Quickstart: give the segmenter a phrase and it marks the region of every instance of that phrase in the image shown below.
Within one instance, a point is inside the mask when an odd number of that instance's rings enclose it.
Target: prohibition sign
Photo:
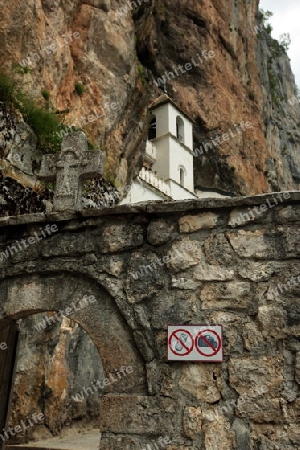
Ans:
[[[185,356],[189,355],[192,351],[194,346],[194,340],[192,335],[189,331],[181,329],[177,329],[179,330],[176,330],[170,335],[169,340],[169,347],[172,352],[173,353],[178,356]],[[184,354],[183,352],[176,351],[176,344],[174,349],[172,343],[172,341],[177,343],[185,350]],[[187,345],[186,341],[187,339],[184,341],[181,336],[181,334],[188,335],[189,339],[190,337],[190,341]]]
[[[211,357],[217,354],[219,351],[221,347],[221,340],[219,334],[215,331],[210,329],[207,329],[200,331],[196,337],[196,350],[203,356],[207,357]],[[207,332],[214,334],[217,340],[217,347],[214,347],[210,340],[205,337],[204,333],[209,333]],[[208,352],[201,351],[198,345],[198,342],[200,338],[206,345],[207,346],[202,348],[208,348]]]

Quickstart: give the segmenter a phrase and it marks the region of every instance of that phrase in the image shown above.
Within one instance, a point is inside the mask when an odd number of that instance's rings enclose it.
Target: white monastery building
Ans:
[[[214,192],[199,192],[195,193],[194,188],[193,159],[193,123],[174,103],[165,93],[155,101],[149,108],[152,116],[144,158],[144,164],[138,176],[133,181],[129,191],[120,204],[131,204],[140,202],[160,200],[169,201],[176,200],[197,199],[200,197],[217,197],[224,196]]]

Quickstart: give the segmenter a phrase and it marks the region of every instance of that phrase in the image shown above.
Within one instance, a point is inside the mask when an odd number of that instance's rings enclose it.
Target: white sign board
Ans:
[[[223,362],[223,348],[222,325],[177,325],[170,325],[168,328],[168,361],[191,361],[214,362]]]

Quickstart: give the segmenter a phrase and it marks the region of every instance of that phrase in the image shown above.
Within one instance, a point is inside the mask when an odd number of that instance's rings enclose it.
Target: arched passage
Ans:
[[[93,341],[98,350],[101,357],[106,378],[116,380],[105,384],[105,394],[133,394],[146,395],[146,380],[144,364],[140,354],[136,347],[131,331],[119,310],[113,298],[99,285],[83,276],[77,276],[64,272],[44,275],[30,275],[7,279],[0,284],[0,291],[4,294],[1,299],[1,305],[3,309],[2,323],[9,324],[3,320],[10,320],[10,326],[16,320],[24,318],[34,314],[52,311],[57,315],[66,314],[86,331]],[[131,373],[124,372],[124,367],[132,367]],[[83,297],[95,300],[87,302],[83,301]]]
[[[82,433],[89,439],[99,439],[100,402],[104,388],[104,374],[101,360],[97,349],[89,336],[78,323],[66,317],[58,316],[56,312],[44,312],[18,320],[19,335],[14,382],[12,389],[11,411],[6,428],[12,429],[20,423],[24,422],[34,414],[43,414],[44,418],[16,435],[9,438],[8,444],[23,444],[28,441],[37,440],[43,442],[49,438],[51,443],[53,437],[75,436],[78,432]]]

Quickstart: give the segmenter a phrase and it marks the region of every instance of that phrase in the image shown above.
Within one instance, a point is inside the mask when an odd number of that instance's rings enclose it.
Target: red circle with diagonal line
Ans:
[[[189,355],[192,351],[194,346],[194,340],[192,335],[189,331],[181,329],[177,329],[179,330],[176,330],[170,335],[169,340],[169,347],[172,352],[173,353],[178,356],[185,356]],[[186,343],[187,339],[185,341],[183,338],[182,334],[187,335],[190,339],[190,343],[188,344]],[[172,347],[172,342],[176,341],[175,348]],[[184,348],[184,352],[181,352],[181,350],[178,350],[180,346],[183,350]],[[176,350],[176,348],[177,344],[178,346]]]
[[[216,331],[210,329],[206,329],[199,332],[195,340],[195,345],[196,349],[202,356],[211,357],[217,354],[219,351],[221,347],[221,339],[217,332],[214,332]],[[214,347],[210,340],[206,337],[205,338],[204,333],[212,333],[217,339],[217,347]],[[206,345],[201,348],[207,348],[210,350],[207,352],[201,351],[198,345],[198,342],[200,338]]]

